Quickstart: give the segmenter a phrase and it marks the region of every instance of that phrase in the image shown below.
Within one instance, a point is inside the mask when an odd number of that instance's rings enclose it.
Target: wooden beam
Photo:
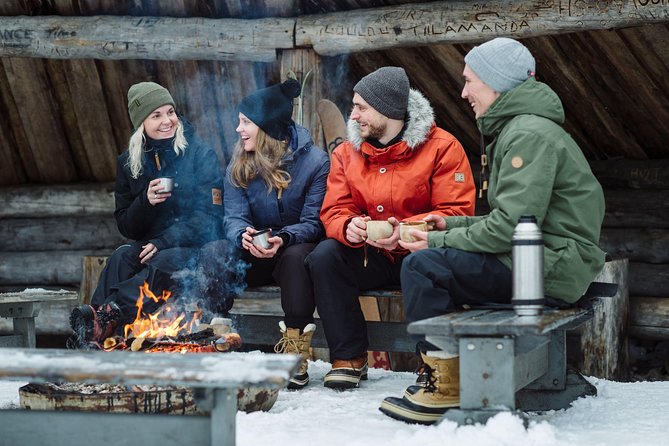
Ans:
[[[94,216],[103,216],[107,217],[113,214],[115,208],[114,199],[114,183],[94,183],[88,184],[80,183],[67,185],[8,187],[0,188],[0,219],[7,218],[38,217]]]
[[[111,212],[106,216],[77,217],[35,218],[11,218],[3,219],[0,228],[0,251],[10,251],[14,252],[27,251],[76,250],[107,250],[112,251],[127,241],[118,231],[116,222]]]
[[[293,72],[302,86],[301,95],[294,102],[293,120],[309,130],[317,146],[324,146],[319,137],[323,132],[317,110],[318,101],[322,98],[322,76],[320,56],[310,49],[297,49],[295,50],[285,50],[281,53],[280,62],[281,77],[282,81],[288,78],[288,73]]]
[[[159,17],[101,16],[72,17],[60,16],[0,16],[0,58],[9,56],[54,58],[139,59],[176,60],[182,59],[275,61],[275,49],[313,48],[319,55],[334,55],[355,52],[444,43],[473,43],[503,36],[518,38],[582,31],[618,28],[669,21],[669,4],[665,1],[538,2],[534,0],[474,2],[461,0],[420,3],[301,16],[295,18],[225,19]]]
[[[296,45],[301,46],[312,46],[320,55],[333,55],[357,51],[380,50],[402,46],[415,46],[445,43],[479,42],[502,36],[517,38],[591,30],[608,29],[669,21],[669,4],[665,1],[585,2],[505,1],[482,2],[460,1],[445,1],[426,3],[419,3],[298,17],[296,31]]]
[[[87,58],[102,59],[208,60],[249,60],[270,62],[276,59],[276,48],[293,48],[294,19],[267,18],[254,20],[158,17],[103,16],[73,17],[50,16],[0,16],[0,57],[10,56],[67,59]]]
[[[61,286],[67,285],[76,286],[81,282],[82,274],[82,259],[86,256],[100,256],[112,254],[109,249],[104,250],[53,251],[13,252],[0,252],[1,261],[0,266],[0,285],[12,285],[21,284]]]
[[[639,296],[630,300],[630,334],[633,336],[646,339],[652,339],[665,340],[669,339],[669,298],[665,297],[643,297]]]

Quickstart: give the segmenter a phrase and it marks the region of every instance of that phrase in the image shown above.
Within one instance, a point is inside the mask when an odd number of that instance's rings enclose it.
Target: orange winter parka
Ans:
[[[474,214],[475,200],[475,187],[470,166],[462,145],[453,135],[435,125],[433,111],[427,99],[417,90],[411,90],[409,95],[408,118],[401,141],[381,149],[376,148],[361,138],[359,124],[351,119],[348,123],[348,140],[337,147],[331,157],[331,166],[321,216],[327,235],[350,247],[358,247],[364,244],[351,244],[345,237],[347,225],[356,216],[369,216],[374,220],[383,220],[394,217],[401,221],[412,221],[419,220],[431,213],[446,216],[470,216]],[[408,253],[399,247],[392,257]]]

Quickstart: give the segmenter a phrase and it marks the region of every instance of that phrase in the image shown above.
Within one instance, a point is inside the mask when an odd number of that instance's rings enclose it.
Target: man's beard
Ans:
[[[368,131],[368,135],[367,138],[369,138],[379,140],[383,137],[386,131],[387,127],[385,123],[383,123],[377,126],[373,125],[369,122],[367,127]]]

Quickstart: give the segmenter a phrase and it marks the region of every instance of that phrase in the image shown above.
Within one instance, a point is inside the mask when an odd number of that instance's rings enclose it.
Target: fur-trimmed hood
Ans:
[[[403,135],[402,140],[410,149],[415,150],[427,140],[427,136],[434,122],[434,112],[428,100],[418,90],[410,89],[408,100],[407,111],[408,118],[406,129]],[[356,150],[360,150],[364,139],[360,134],[360,127],[359,122],[349,119],[347,125],[348,139]]]

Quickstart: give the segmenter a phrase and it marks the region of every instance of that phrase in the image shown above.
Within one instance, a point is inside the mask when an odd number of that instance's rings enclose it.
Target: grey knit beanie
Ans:
[[[174,100],[168,90],[157,83],[151,82],[141,82],[131,86],[128,91],[128,110],[130,118],[134,128],[138,128],[141,123],[156,109],[164,105],[169,104],[175,106]]]
[[[404,69],[399,67],[382,67],[364,77],[354,86],[353,90],[357,93],[371,106],[380,113],[389,118],[403,120],[406,114],[410,87],[408,78]]]
[[[519,42],[514,39],[499,37],[474,47],[465,57],[465,62],[483,82],[498,92],[502,93],[517,87],[530,77],[534,76],[535,68],[535,59],[527,48]]]

